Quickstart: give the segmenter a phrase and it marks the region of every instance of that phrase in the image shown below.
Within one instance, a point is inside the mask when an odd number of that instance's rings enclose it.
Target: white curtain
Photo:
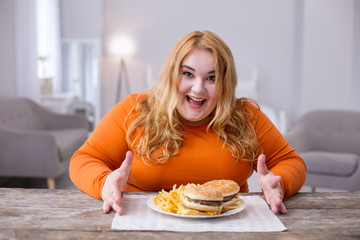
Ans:
[[[55,94],[61,92],[61,46],[60,27],[59,4],[59,0],[36,0],[37,10],[37,39],[38,55],[47,58],[45,67],[47,76],[42,77],[48,77],[52,79],[52,89]]]
[[[24,97],[32,99],[36,101],[40,101],[40,83],[37,76],[37,52],[36,19],[36,0],[15,0],[14,3],[14,41],[14,49],[15,61],[14,65],[15,89],[15,95],[19,97]]]
[[[47,65],[47,71],[53,80],[53,92],[60,92],[61,67],[60,54],[60,37],[59,4],[58,0],[14,0],[14,40],[14,49],[15,61],[14,65],[15,79],[15,95],[19,97],[24,97],[32,99],[39,102],[41,98],[40,93],[40,89],[41,83],[38,74],[38,55],[49,56],[49,62]]]

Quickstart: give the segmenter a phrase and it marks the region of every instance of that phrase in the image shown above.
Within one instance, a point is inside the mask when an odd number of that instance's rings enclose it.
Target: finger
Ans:
[[[280,197],[275,200],[277,201],[275,201],[277,206],[278,212],[280,212],[284,214],[285,214],[287,213],[286,208],[283,202],[281,197],[279,196]]]
[[[103,206],[103,212],[106,214],[110,212],[111,208],[110,204],[109,203],[104,201]]]
[[[122,215],[123,211],[120,205],[120,203],[112,202],[113,203],[105,202],[103,204],[103,212],[106,214],[110,212],[112,208],[116,213],[119,213],[117,214]]]
[[[262,154],[258,157],[257,166],[257,170],[258,174],[262,175],[266,175],[268,172],[268,170],[265,164],[265,161],[266,159],[264,154]]]
[[[281,176],[277,175],[275,175],[271,177],[270,180],[270,185],[272,188],[281,187],[281,185],[279,185],[281,181]]]
[[[123,211],[120,205],[115,203],[114,202],[110,204],[111,203],[106,202],[106,203],[104,202],[103,206],[103,210],[106,214],[110,212],[111,208],[113,210],[120,215],[122,215]]]
[[[287,212],[285,205],[281,202],[279,205],[275,204],[272,206],[271,205],[271,210],[275,213],[279,213],[279,212],[283,214],[286,214]]]
[[[122,215],[123,211],[120,205],[115,203],[113,203],[112,207],[115,212],[120,215]]]
[[[107,207],[109,208],[108,212],[110,212],[110,209],[112,209],[117,213],[120,215],[122,215],[122,211],[123,213],[121,206],[120,207],[120,202],[115,202],[115,201],[111,203],[107,203],[107,206],[104,206],[104,213],[106,209],[107,211]]]
[[[270,207],[270,208],[272,211],[272,212],[276,214],[277,212],[278,214],[279,208],[278,210],[278,205],[275,199],[273,198],[271,199],[270,199],[268,203],[269,203]]]
[[[279,208],[279,209],[282,214],[286,214],[287,212],[286,208],[284,204],[285,203],[282,203]]]
[[[133,159],[133,155],[131,151],[127,151],[125,159],[118,170],[121,175],[121,176],[126,177],[130,174],[130,172],[132,164]]]
[[[277,206],[276,205],[272,205],[271,208],[272,212],[276,214],[277,212],[278,214],[278,210],[279,211]]]
[[[286,209],[285,206],[282,201],[280,197],[275,197],[277,198],[274,198],[270,205],[271,206],[271,210],[275,213],[281,212],[282,213],[286,213]]]
[[[113,205],[112,203],[113,210],[119,214],[120,215],[122,214],[121,201],[121,191],[116,191],[114,192],[113,193],[113,197],[112,195],[113,201]]]

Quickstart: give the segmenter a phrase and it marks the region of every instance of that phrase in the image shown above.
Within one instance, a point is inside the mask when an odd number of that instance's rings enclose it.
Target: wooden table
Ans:
[[[147,231],[111,231],[111,224],[115,213],[103,214],[102,209],[102,201],[94,199],[79,191],[75,190],[18,189],[0,188],[0,239],[123,239],[194,239],[198,240],[209,239],[299,239],[360,239],[360,192],[326,193],[299,193],[286,201],[286,206],[288,210],[288,215],[277,215],[288,230],[284,232],[268,233],[226,233],[212,232],[195,234],[191,233]]]

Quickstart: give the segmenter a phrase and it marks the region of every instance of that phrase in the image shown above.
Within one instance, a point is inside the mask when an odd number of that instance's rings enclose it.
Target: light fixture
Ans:
[[[114,56],[119,58],[119,65],[117,81],[116,94],[116,102],[120,102],[122,83],[124,83],[125,89],[128,95],[132,92],[131,91],[129,83],[128,73],[126,65],[125,58],[135,53],[135,45],[133,40],[130,35],[122,34],[118,34],[120,35],[113,36],[110,40],[108,44],[108,55],[110,56]]]
[[[109,55],[124,57],[135,54],[135,47],[134,42],[130,35],[124,34],[119,34],[110,38],[108,51]]]

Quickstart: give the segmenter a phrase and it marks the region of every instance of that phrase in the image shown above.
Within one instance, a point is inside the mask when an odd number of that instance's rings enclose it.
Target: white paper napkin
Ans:
[[[112,224],[112,229],[117,230],[138,230],[187,232],[267,232],[275,232],[287,230],[286,228],[277,217],[269,208],[264,200],[258,196],[241,196],[245,202],[245,209],[237,214],[218,218],[204,219],[194,219],[182,218],[166,215],[155,211],[151,209],[146,205],[146,201],[153,196],[147,195],[125,195],[122,199],[121,205],[122,205],[124,211],[122,216],[115,214]]]

